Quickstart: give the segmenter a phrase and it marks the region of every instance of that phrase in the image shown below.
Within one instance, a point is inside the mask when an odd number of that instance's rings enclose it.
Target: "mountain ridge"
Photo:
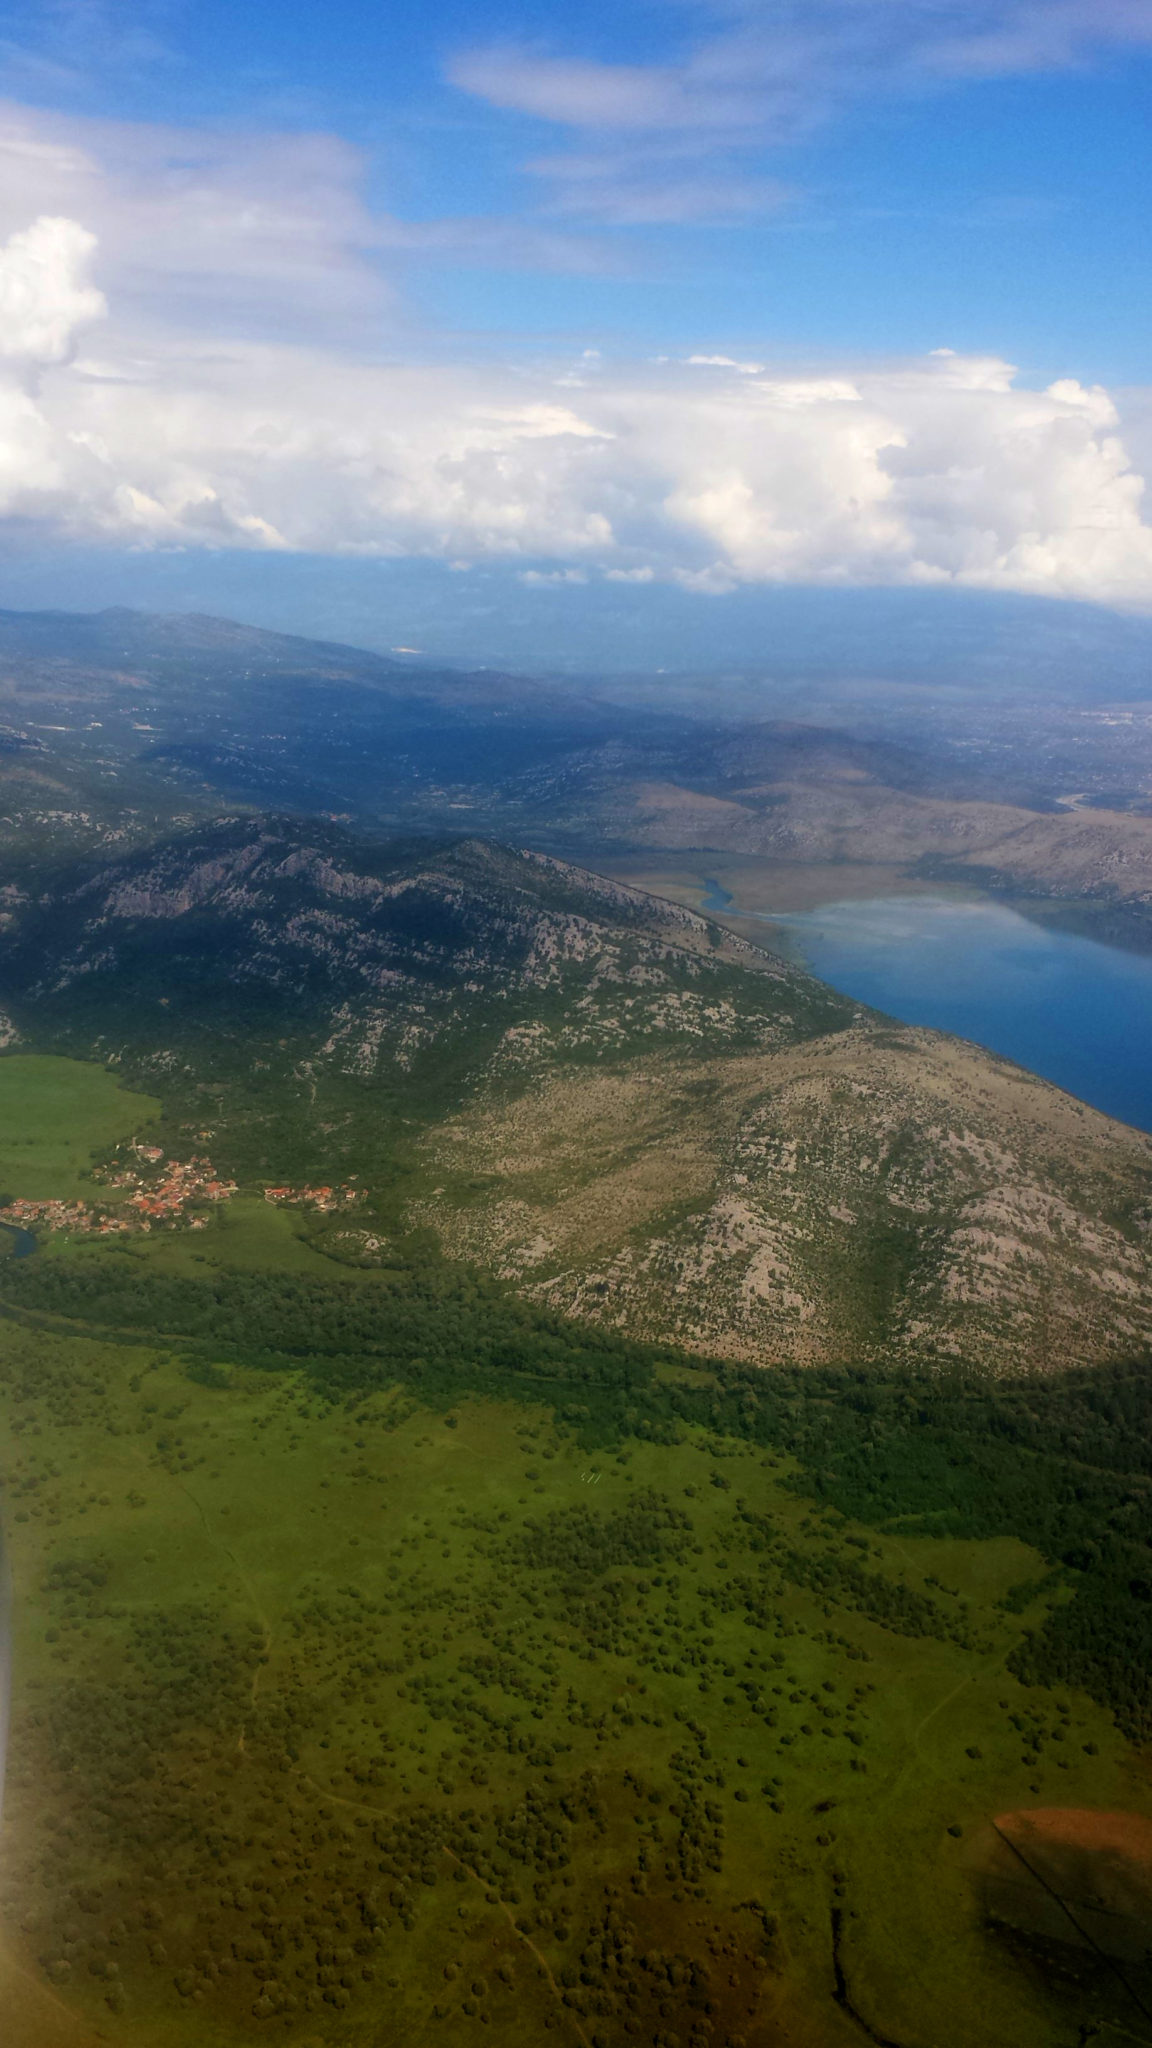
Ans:
[[[974,1046],[882,1018],[697,913],[541,854],[474,839],[371,843],[335,824],[228,814],[157,844],[82,863],[38,898],[9,904],[3,955],[6,1003],[25,1044],[100,1059],[164,1098],[176,1142],[209,1123],[218,1167],[243,1184],[360,1175],[373,1215],[324,1225],[322,1248],[336,1259],[378,1263],[391,1232],[433,1231],[449,1255],[477,1263],[553,1307],[642,1336],[757,1362],[952,1362],[1000,1372],[1139,1354],[1152,1342],[1152,1141]]]

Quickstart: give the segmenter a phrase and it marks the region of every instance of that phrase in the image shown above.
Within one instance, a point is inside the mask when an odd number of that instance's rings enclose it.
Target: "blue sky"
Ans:
[[[569,583],[595,615],[605,580],[691,591],[708,600],[767,586],[942,587],[1152,608],[1152,534],[1141,489],[1147,434],[1152,7],[1142,0],[722,0],[714,4],[505,6],[120,5],[63,0],[0,12],[0,340],[1,516],[8,540],[0,600],[104,552],[117,585],[162,586],[154,556],[194,553],[198,588],[223,554],[288,553],[334,562],[333,599],[357,560],[437,568],[447,603],[478,570],[506,586],[518,612],[533,585]]]
[[[519,7],[259,4],[64,8],[9,13],[4,87],[13,97],[136,121],[340,134],[363,151],[366,198],[413,223],[473,216],[553,238],[550,268],[443,260],[425,252],[407,283],[412,305],[438,330],[661,347],[744,341],[787,354],[950,347],[1005,352],[1038,378],[1071,374],[1112,384],[1147,381],[1152,248],[1147,223],[1152,184],[1152,35],[1086,34],[1068,49],[1059,6],[926,8],[949,22],[1031,15],[1054,20],[1049,47],[995,67],[889,78],[879,66],[858,88],[812,63],[803,74],[800,112],[749,120],[737,137],[557,121],[466,88],[479,55],[584,61],[610,69],[684,63],[723,28],[725,9],[589,4],[553,10]],[[585,198],[532,165],[617,154],[622,182],[657,204],[670,192],[671,219],[605,222],[592,179]],[[892,0],[855,9],[899,21],[923,12]],[[692,188],[715,191],[716,209],[693,221]],[[747,14],[764,25],[792,11],[766,4]],[[1086,25],[1108,10],[1092,3],[1077,10]]]

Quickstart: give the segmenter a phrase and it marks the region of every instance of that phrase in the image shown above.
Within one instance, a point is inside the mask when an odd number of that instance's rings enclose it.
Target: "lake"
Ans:
[[[762,914],[766,941],[833,986],[903,1021],[947,1030],[1004,1054],[1095,1106],[1144,1130],[1152,1130],[1152,959],[1033,922],[995,901],[918,894],[829,903],[811,912]],[[739,908],[718,884],[709,883],[706,909]]]

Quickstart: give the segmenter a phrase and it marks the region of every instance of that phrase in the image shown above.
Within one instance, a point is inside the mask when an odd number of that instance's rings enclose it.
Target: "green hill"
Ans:
[[[693,912],[547,857],[475,841],[367,843],[334,825],[231,817],[109,859],[71,865],[10,913],[4,970],[13,1021],[29,1045],[104,1061],[165,1105],[160,1141],[176,1154],[210,1141],[216,1168],[245,1185],[355,1178],[366,1206],[358,1224],[327,1228],[323,1247],[333,1257],[370,1262],[412,1229],[433,1231],[447,1252],[515,1280],[537,1300],[630,1333],[757,1362],[960,1359],[996,1371],[1130,1356],[1152,1336],[1152,1142],[975,1047],[878,1017]]]

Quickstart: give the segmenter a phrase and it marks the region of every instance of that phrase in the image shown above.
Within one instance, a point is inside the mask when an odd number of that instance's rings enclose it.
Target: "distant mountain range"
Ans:
[[[815,691],[811,718],[796,717],[796,690],[784,692],[790,716],[713,717],[698,690],[688,716],[651,696],[647,707],[612,699],[608,685],[579,689],[489,670],[446,670],[194,615],[168,618],[113,609],[95,615],[0,613],[0,842],[18,862],[22,848],[118,844],[226,804],[338,817],[368,832],[480,832],[691,892],[709,856],[732,856],[777,875],[800,866],[835,873],[879,866],[918,880],[949,880],[1084,917],[1101,935],[1152,945],[1152,696],[1039,705],[1033,689],[946,694],[877,685]],[[674,879],[680,857],[690,856],[694,877]]]

